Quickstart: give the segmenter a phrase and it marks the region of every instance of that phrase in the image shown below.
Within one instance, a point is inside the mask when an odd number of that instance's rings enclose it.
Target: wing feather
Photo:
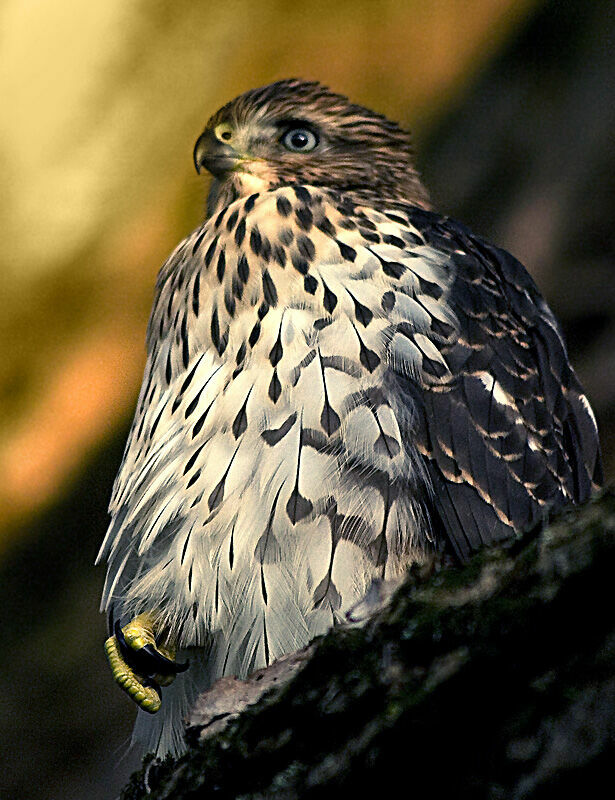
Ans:
[[[434,380],[431,365],[412,371],[394,364],[403,403],[411,396],[414,409],[412,429],[404,431],[423,454],[432,483],[431,510],[441,527],[446,545],[462,560],[482,545],[496,542],[536,522],[552,508],[585,501],[602,479],[597,429],[593,415],[570,364],[560,329],[525,268],[509,254],[483,242],[461,225],[430,212],[406,208],[408,221],[432,250],[432,260],[446,267],[448,274],[439,303],[444,303],[455,322],[452,336],[430,336],[449,372],[440,382]],[[415,381],[415,389],[408,392],[408,382]]]

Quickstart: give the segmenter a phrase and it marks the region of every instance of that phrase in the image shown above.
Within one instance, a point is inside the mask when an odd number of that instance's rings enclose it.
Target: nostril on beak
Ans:
[[[220,178],[232,171],[244,158],[227,142],[219,137],[227,131],[215,129],[206,130],[198,139],[195,145],[193,157],[196,170],[199,175],[204,167],[216,177]]]
[[[233,132],[230,124],[226,123],[220,123],[215,127],[214,132],[215,137],[220,141],[224,143],[228,143],[232,138]]]

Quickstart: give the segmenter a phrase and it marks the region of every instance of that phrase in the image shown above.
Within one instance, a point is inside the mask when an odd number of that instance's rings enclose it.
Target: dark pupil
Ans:
[[[308,139],[308,135],[304,132],[299,131],[292,134],[290,140],[293,147],[297,149],[301,149],[307,145],[309,141]]]

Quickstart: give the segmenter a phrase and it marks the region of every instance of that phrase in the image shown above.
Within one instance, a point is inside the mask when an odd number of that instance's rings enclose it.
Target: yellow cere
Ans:
[[[231,125],[228,123],[224,122],[217,125],[214,130],[214,134],[217,139],[222,142],[228,142],[231,140],[233,131]]]

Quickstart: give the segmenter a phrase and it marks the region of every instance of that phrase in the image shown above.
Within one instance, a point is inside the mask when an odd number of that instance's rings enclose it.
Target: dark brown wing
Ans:
[[[454,336],[435,342],[454,378],[445,384],[415,383],[399,376],[410,401],[419,409],[415,433],[435,490],[430,502],[436,537],[440,531],[462,561],[481,545],[493,543],[531,525],[552,508],[585,501],[602,481],[600,450],[594,417],[571,365],[556,321],[525,268],[513,256],[480,240],[459,224],[433,214],[416,210],[408,213],[411,221],[430,246],[446,256],[455,276],[446,299],[460,324]]]

